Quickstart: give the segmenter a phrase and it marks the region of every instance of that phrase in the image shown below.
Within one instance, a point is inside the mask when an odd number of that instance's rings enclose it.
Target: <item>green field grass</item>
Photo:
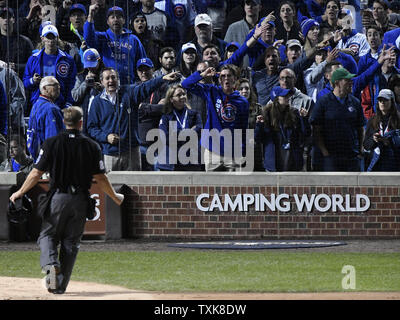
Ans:
[[[356,287],[354,291],[400,291],[400,254],[390,253],[375,254],[369,253],[321,253],[254,251],[250,252],[238,251],[231,252],[223,251],[194,251],[160,252],[151,251],[141,252],[79,252],[71,280],[111,284],[139,290],[182,292],[319,292],[352,291],[342,289],[342,268],[346,265],[354,266],[356,273]],[[42,278],[39,265],[39,252],[25,251],[0,251],[0,276]]]

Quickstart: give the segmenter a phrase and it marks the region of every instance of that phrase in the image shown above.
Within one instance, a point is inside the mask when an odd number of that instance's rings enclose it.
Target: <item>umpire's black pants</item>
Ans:
[[[41,252],[40,259],[40,263],[42,268],[47,265],[55,265],[59,267],[61,271],[59,277],[60,289],[65,290],[69,282],[73,267],[79,250],[81,237],[83,233],[86,220],[86,214],[88,206],[88,199],[87,195],[82,193],[76,194],[62,193],[57,191],[52,198],[50,208],[50,213],[43,219],[41,231],[38,240]],[[60,242],[60,250],[59,254],[57,247]]]

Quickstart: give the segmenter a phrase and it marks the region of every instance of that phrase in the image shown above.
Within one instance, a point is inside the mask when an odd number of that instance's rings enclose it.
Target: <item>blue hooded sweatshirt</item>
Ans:
[[[37,157],[38,159],[40,147],[44,142],[47,139],[58,134],[64,128],[63,119],[63,115],[59,107],[47,98],[41,95],[37,100],[31,109],[27,133],[27,147],[31,155],[36,162]]]
[[[222,130],[227,129],[232,133],[232,145],[226,148],[232,153],[225,156],[233,156],[235,143],[234,134],[234,129],[242,129],[241,144],[243,153],[245,144],[245,132],[248,127],[249,104],[247,100],[236,91],[228,95],[224,93],[221,86],[199,83],[202,78],[199,72],[195,72],[182,82],[182,86],[192,93],[197,95],[206,100],[207,112],[207,119],[204,128],[208,130],[202,130],[201,145],[205,148],[213,152],[222,156],[224,155],[224,140],[221,134],[220,141],[220,150],[213,150],[212,145],[212,139],[209,130],[215,129],[221,133]]]
[[[84,25],[84,38],[89,47],[97,49],[106,67],[113,67],[118,71],[119,77],[122,85],[130,84],[134,84],[136,72],[136,64],[139,59],[147,57],[145,50],[140,40],[127,29],[123,29],[123,33],[117,36],[110,28],[105,32],[99,32],[95,30],[94,23],[86,22]]]
[[[72,89],[74,88],[77,71],[76,65],[74,59],[69,55],[61,50],[58,50],[56,61],[56,73],[55,77],[58,81],[60,85],[60,95],[55,102],[61,109],[70,106],[74,104],[74,100],[71,94]],[[43,76],[43,58],[44,48],[30,56],[27,62],[23,78],[24,87],[31,92],[31,103],[34,104],[40,95],[39,85],[33,82],[33,77],[35,73]]]

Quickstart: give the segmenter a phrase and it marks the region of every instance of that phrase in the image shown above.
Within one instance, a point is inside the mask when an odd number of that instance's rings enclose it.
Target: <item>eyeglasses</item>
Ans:
[[[60,84],[58,83],[54,83],[50,84],[46,84],[45,87],[47,86],[51,86],[60,87]]]

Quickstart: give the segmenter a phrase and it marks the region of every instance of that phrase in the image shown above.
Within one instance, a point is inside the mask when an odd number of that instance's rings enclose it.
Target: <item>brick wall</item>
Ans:
[[[147,185],[135,184],[128,184],[132,191],[131,195],[127,196],[125,206],[127,218],[128,237],[161,239],[170,238],[179,238],[205,240],[210,239],[332,239],[358,239],[362,238],[371,239],[394,239],[400,237],[400,187],[396,185],[376,186],[369,185],[361,186],[352,186],[347,182],[343,186],[337,185],[329,186],[329,181],[324,185],[315,185],[315,180],[309,185],[285,186],[279,183],[275,186],[263,186],[258,182],[254,185],[243,185],[247,181],[242,181],[240,186],[230,186],[224,185],[224,179],[220,180],[222,184],[215,183],[219,178],[210,178],[210,183],[201,185],[191,185],[195,179],[186,185],[178,182],[168,181],[168,185],[150,184],[151,178],[147,178]],[[225,195],[250,194],[261,193],[268,197],[271,193],[278,194],[286,193],[290,195],[295,194],[348,194],[352,196],[356,194],[363,194],[368,196],[371,202],[370,208],[364,212],[318,212],[315,208],[310,212],[298,212],[296,207],[288,213],[275,211],[256,212],[252,206],[248,212],[220,212],[216,210],[209,212],[201,212],[196,205],[196,198],[201,193]],[[206,205],[209,201],[205,200],[202,204]]]

